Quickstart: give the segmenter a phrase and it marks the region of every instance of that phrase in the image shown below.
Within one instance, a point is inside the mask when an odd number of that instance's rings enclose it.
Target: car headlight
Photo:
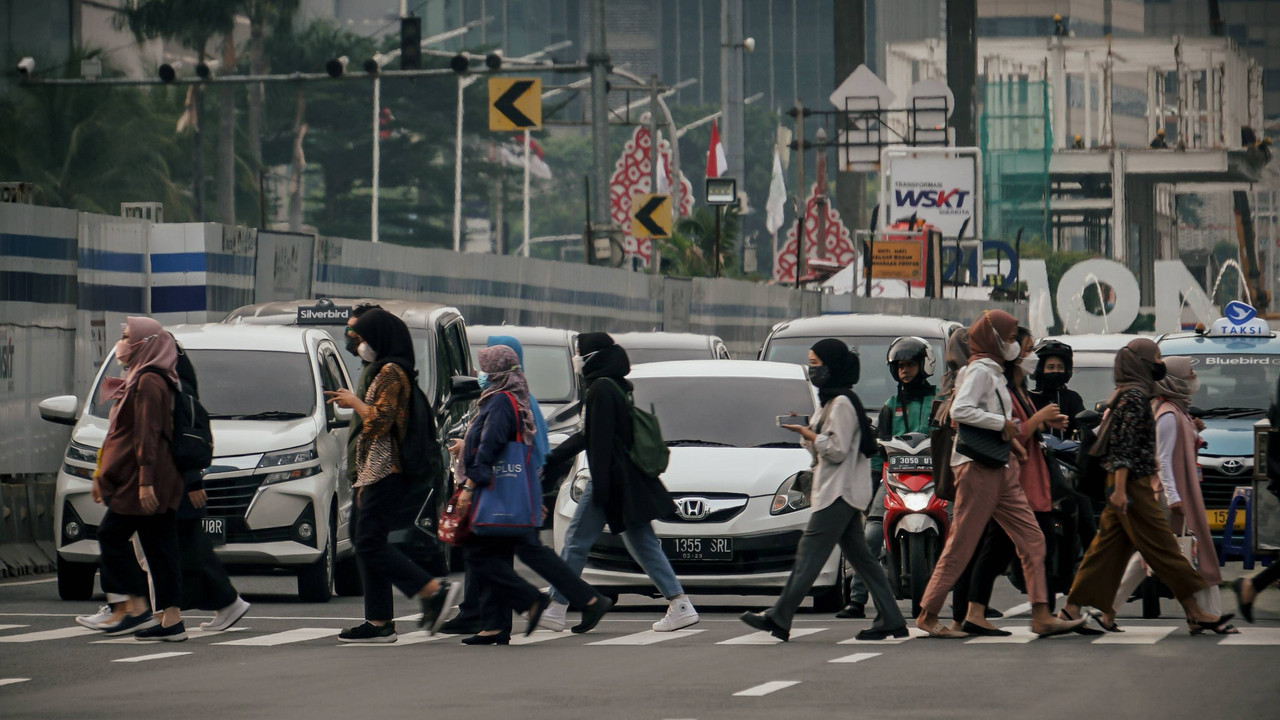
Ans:
[[[570,499],[575,503],[579,502],[586,489],[590,479],[590,472],[586,469],[580,469],[574,476],[570,486]]]
[[[797,475],[793,475],[783,482],[774,495],[770,509],[770,514],[775,516],[789,513],[809,508],[811,503],[809,497],[801,493],[794,488]]]
[[[257,466],[259,470],[283,467],[308,463],[305,466],[283,470],[276,470],[265,475],[262,482],[264,486],[303,478],[318,474],[321,470],[318,460],[318,454],[314,444],[308,445],[265,454]]]
[[[82,462],[96,465],[98,449],[91,446],[84,445],[76,442],[70,442],[66,452],[66,458],[71,461]]]

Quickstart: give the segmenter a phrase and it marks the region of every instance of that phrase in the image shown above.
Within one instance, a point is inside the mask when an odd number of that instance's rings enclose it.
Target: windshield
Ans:
[[[839,339],[858,351],[861,362],[861,377],[854,389],[868,411],[874,418],[879,408],[897,392],[896,381],[891,377],[886,359],[889,346],[897,337],[855,336],[840,336]],[[769,361],[808,365],[808,351],[821,337],[785,337],[771,339],[762,359]],[[940,382],[943,365],[942,340],[929,338],[935,356],[935,372],[929,381],[936,386]]]
[[[1094,409],[1097,403],[1107,401],[1115,388],[1113,367],[1090,367],[1086,368],[1076,367],[1073,371],[1068,387],[1080,395],[1085,408],[1089,410]],[[1034,388],[1034,380],[1030,380],[1031,384]]]
[[[630,364],[635,365],[658,362],[696,360],[715,359],[709,348],[632,348],[624,346]]]
[[[428,397],[433,397],[433,389],[430,385],[435,376],[433,372],[423,372],[422,369],[430,366],[429,346],[433,341],[431,333],[423,328],[409,328],[415,347],[415,361],[418,371],[419,383]],[[354,388],[359,382],[364,365],[359,358],[346,351],[346,325],[315,325],[327,332],[341,350],[338,354],[345,366]]]
[[[523,368],[531,393],[540,403],[547,404],[568,403],[576,397],[576,393],[571,356],[567,347],[563,346],[522,344],[524,361]],[[471,343],[470,347],[474,367],[479,367],[478,353],[488,345]]]
[[[1231,408],[1265,410],[1269,407],[1271,393],[1280,375],[1280,355],[1248,354],[1224,354],[1191,355],[1194,371],[1200,380],[1200,389],[1191,400],[1191,405],[1206,411],[1222,408]]]
[[[196,370],[200,399],[212,418],[240,417],[268,413],[279,419],[310,416],[315,404],[315,382],[307,355],[303,353],[242,350],[186,350]],[[106,418],[114,401],[101,402],[97,386],[92,390],[89,415]],[[102,377],[122,376],[122,370],[113,355]]]
[[[677,378],[635,378],[634,400],[637,407],[648,410],[652,404],[660,422],[663,436],[668,442],[696,440],[711,445],[746,447],[776,444],[798,447],[799,435],[777,427],[776,416],[789,414],[810,415],[816,410],[813,395],[808,384],[802,379],[768,379],[733,377],[681,377]]]

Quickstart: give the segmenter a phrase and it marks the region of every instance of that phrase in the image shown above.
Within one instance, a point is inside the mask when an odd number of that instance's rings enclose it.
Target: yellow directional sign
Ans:
[[[541,129],[542,123],[541,78],[530,78],[492,77],[488,79],[489,99],[489,130],[494,131],[516,131],[528,129]]]
[[[672,226],[672,211],[671,196],[667,194],[638,194],[633,196],[630,211],[632,236],[639,239],[648,238],[666,238],[671,236]]]

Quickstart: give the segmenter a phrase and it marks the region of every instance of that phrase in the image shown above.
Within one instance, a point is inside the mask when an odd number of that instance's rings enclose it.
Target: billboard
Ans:
[[[882,223],[887,225],[914,217],[936,227],[948,238],[959,238],[962,228],[966,239],[980,238],[981,229],[978,149],[974,148],[911,148],[898,146],[883,150],[881,186]]]

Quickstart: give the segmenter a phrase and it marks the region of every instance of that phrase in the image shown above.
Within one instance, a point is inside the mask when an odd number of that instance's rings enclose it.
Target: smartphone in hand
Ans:
[[[784,425],[791,425],[808,426],[811,418],[807,415],[793,415],[784,415],[776,416],[776,426],[781,427]]]

